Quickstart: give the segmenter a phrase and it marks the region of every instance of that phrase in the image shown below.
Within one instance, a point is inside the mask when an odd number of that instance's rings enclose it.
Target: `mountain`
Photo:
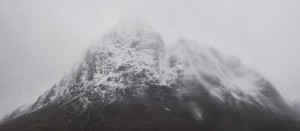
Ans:
[[[299,122],[300,122],[300,100],[298,99],[299,100],[295,100],[291,102],[290,103],[290,104],[295,113],[294,114],[296,115],[294,115]]]
[[[3,118],[0,130],[6,131],[11,130],[19,131],[42,130],[62,130],[66,131],[99,130],[120,130],[124,131],[141,130],[177,130],[236,131],[264,131],[268,130],[277,131],[290,131],[299,130],[298,123],[294,117],[291,109],[271,83],[254,71],[245,67],[234,57],[222,54],[216,49],[188,39],[181,39],[173,44],[165,44],[161,36],[148,25],[131,19],[123,19],[94,45],[89,48],[82,60],[73,67],[62,79],[43,94],[33,104],[22,106]]]

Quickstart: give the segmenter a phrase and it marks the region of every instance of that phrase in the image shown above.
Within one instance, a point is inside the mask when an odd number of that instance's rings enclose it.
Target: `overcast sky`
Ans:
[[[236,56],[247,66],[257,71],[273,83],[283,96],[289,101],[300,99],[300,0],[294,0],[181,0],[121,0],[117,1],[111,0],[106,1],[100,0],[11,0],[0,0],[0,117],[10,112],[21,105],[35,101],[45,90],[50,88],[54,83],[58,82],[64,73],[70,70],[73,64],[79,60],[92,41],[100,37],[121,18],[134,15],[142,18],[152,25],[155,30],[160,32],[166,43],[176,41],[180,36],[189,37],[205,44],[212,45],[223,52]]]

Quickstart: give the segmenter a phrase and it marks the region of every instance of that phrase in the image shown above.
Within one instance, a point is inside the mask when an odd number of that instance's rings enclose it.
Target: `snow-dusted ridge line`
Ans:
[[[3,121],[16,118],[28,113],[38,110],[49,104],[56,103],[61,103],[62,107],[78,99],[78,108],[84,110],[91,102],[91,98],[87,98],[85,94],[95,94],[104,102],[111,103],[117,99],[117,95],[118,90],[123,90],[134,87],[143,88],[149,83],[156,85],[166,86],[170,88],[176,88],[178,97],[183,94],[189,93],[190,86],[190,82],[195,81],[203,85],[210,95],[223,102],[233,103],[244,102],[251,104],[259,104],[273,109],[277,106],[264,94],[264,90],[276,90],[265,80],[255,72],[243,66],[240,61],[235,58],[222,54],[214,48],[205,45],[201,45],[194,41],[186,39],[181,39],[173,44],[166,47],[162,39],[150,26],[137,22],[129,20],[123,20],[105,35],[100,42],[90,47],[85,56],[78,64],[57,83],[50,89],[40,96],[36,102],[18,112],[18,108]],[[228,94],[233,97],[236,101],[232,102],[227,98]],[[199,114],[200,110],[195,109],[196,114],[201,118]]]

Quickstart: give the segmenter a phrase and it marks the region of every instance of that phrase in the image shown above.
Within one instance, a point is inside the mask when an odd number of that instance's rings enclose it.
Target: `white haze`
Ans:
[[[201,0],[123,0],[116,1],[112,0],[50,0],[46,1],[36,0],[0,0],[0,117],[10,112],[21,105],[35,101],[45,90],[49,88],[62,77],[83,54],[92,41],[100,37],[121,18],[133,15],[143,19],[152,25],[154,29],[162,35],[166,43],[170,43],[181,37],[189,37],[202,43],[214,46],[223,52],[234,55],[243,61],[244,65],[258,71],[275,85],[282,95],[289,101],[300,99],[300,61],[300,0],[226,0],[211,0],[207,1]]]

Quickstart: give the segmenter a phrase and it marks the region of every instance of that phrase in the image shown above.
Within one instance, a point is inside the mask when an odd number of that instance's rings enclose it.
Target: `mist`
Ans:
[[[171,0],[159,1],[130,0],[110,1],[82,0],[58,0],[48,1],[30,0],[26,1],[18,0],[1,0],[0,5],[0,104],[0,118],[23,104],[34,102],[41,94],[61,79],[64,73],[70,70],[74,63],[80,59],[91,44],[117,23],[119,19],[129,16],[138,17],[149,23],[164,39],[166,44],[170,44],[182,37],[188,37],[201,43],[213,46],[225,53],[238,57],[244,65],[258,72],[270,81],[287,101],[293,101],[299,99],[300,85],[300,63],[300,36],[300,1],[294,0],[272,0],[262,1],[254,0],[248,1],[230,0],[225,2],[220,0],[204,1],[193,0],[187,1],[180,0],[176,1]]]

